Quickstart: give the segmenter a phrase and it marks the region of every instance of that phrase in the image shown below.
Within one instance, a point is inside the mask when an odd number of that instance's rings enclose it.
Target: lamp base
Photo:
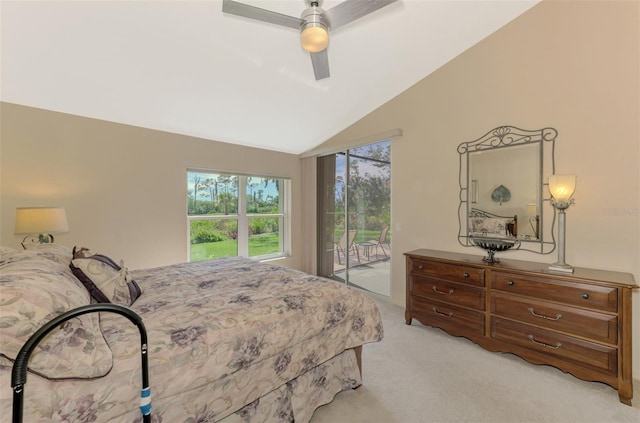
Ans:
[[[29,244],[40,244],[53,243],[54,239],[53,235],[49,234],[38,234],[36,239],[36,234],[26,235],[21,244],[23,249],[27,249],[26,244],[28,239],[29,240]]]
[[[549,270],[556,271],[571,273],[575,272],[574,271],[573,267],[567,264],[555,263],[549,266]]]

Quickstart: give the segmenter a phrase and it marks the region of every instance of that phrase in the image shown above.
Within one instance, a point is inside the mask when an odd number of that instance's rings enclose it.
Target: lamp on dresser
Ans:
[[[26,235],[21,244],[25,248],[25,242],[31,237],[31,243],[53,243],[54,239],[52,234],[68,232],[69,230],[65,209],[61,207],[21,207],[16,209],[15,224],[15,235]]]
[[[565,262],[565,244],[566,222],[566,210],[570,205],[575,203],[575,199],[571,198],[575,190],[576,182],[576,175],[553,175],[549,177],[549,190],[552,197],[550,202],[558,211],[558,258],[556,262],[549,266],[549,270],[567,272],[573,273],[574,269],[569,265]]]

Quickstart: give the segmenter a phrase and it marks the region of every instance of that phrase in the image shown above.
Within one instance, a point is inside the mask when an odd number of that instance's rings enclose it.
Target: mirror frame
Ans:
[[[554,153],[557,130],[549,127],[537,130],[525,130],[511,126],[500,126],[490,131],[480,138],[459,144],[458,149],[460,163],[459,172],[459,184],[460,188],[458,214],[459,225],[458,240],[462,246],[476,246],[472,242],[469,235],[469,218],[471,211],[471,195],[469,175],[469,155],[474,152],[530,144],[539,143],[539,172],[540,176],[538,198],[536,206],[540,217],[540,239],[519,239],[520,243],[517,249],[543,254],[552,253],[556,247],[554,232],[555,219],[556,213],[550,202],[551,197],[548,188],[548,178],[555,173]]]

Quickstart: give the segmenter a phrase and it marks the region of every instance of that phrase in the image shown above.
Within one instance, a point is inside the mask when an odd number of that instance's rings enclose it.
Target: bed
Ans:
[[[382,320],[374,301],[364,293],[327,279],[271,264],[235,257],[231,258],[173,265],[129,272],[122,262],[110,268],[110,278],[95,277],[96,286],[109,297],[128,306],[142,317],[148,335],[149,375],[152,394],[152,422],[308,422],[317,407],[330,402],[338,392],[361,385],[361,349],[364,344],[381,340],[383,336]],[[140,343],[138,329],[118,314],[101,313],[74,318],[66,328],[49,336],[31,358],[25,392],[25,421],[139,421]],[[90,268],[79,263],[72,272],[69,265],[90,258],[95,254],[85,252],[83,257],[65,247],[51,243],[22,251],[0,248],[0,413],[5,417],[11,414],[12,393],[10,380],[12,361],[20,347],[38,327],[66,310],[97,301],[76,271],[79,267],[92,277]],[[107,266],[91,261],[93,267]]]
[[[485,236],[497,238],[513,238],[518,236],[518,219],[517,215],[509,216],[502,216],[473,207],[469,213],[469,236]]]

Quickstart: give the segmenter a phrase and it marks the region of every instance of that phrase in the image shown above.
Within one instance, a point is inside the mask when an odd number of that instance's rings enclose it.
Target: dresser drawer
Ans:
[[[577,364],[583,367],[588,367],[607,374],[616,376],[617,372],[617,349],[615,348],[530,326],[498,318],[491,317],[491,338],[506,342],[559,359],[566,362]],[[554,365],[553,360],[548,363]]]
[[[435,277],[439,279],[479,286],[485,286],[484,269],[475,267],[422,260],[411,259],[411,267],[409,270],[412,274]]]
[[[462,308],[449,304],[411,295],[410,299],[412,315],[424,324],[441,328],[454,335],[471,337],[484,336],[485,330],[485,324],[484,313]]]
[[[411,293],[417,295],[457,305],[473,308],[479,310],[485,310],[485,294],[484,289],[435,279],[416,276],[412,276],[412,280]]]
[[[492,291],[502,291],[515,294],[587,308],[616,313],[618,308],[617,300],[618,294],[617,288],[594,285],[562,280],[544,279],[540,277],[513,274],[506,272],[492,271],[490,284]]]
[[[602,313],[565,306],[553,303],[538,301],[528,298],[510,295],[496,291],[491,296],[491,313],[523,322],[602,342],[617,344],[617,331],[618,319],[616,315]]]

